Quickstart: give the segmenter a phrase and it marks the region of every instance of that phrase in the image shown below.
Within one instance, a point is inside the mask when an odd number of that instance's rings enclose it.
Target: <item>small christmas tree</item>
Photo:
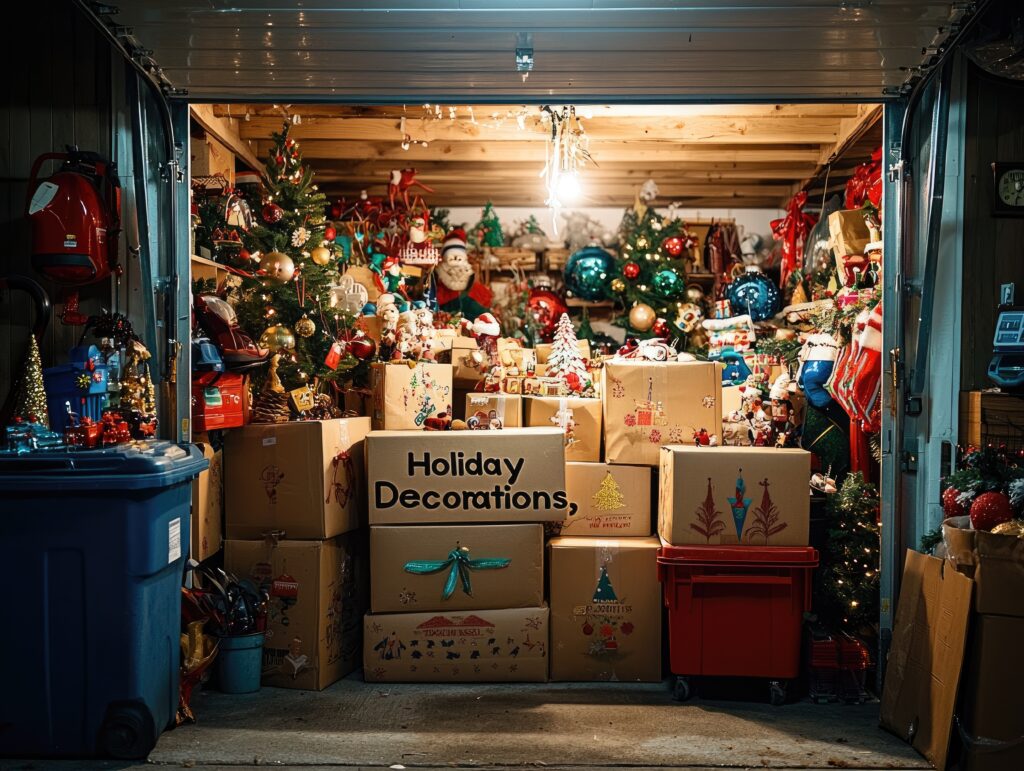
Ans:
[[[488,201],[482,210],[480,219],[473,229],[476,235],[475,244],[480,247],[500,247],[504,245],[504,236],[499,218],[495,212],[492,203]]]
[[[17,385],[15,407],[13,416],[26,422],[42,424],[46,429],[50,427],[40,354],[37,340],[34,334],[29,334],[29,347],[23,369]]]
[[[604,602],[617,602],[617,597],[607,572],[606,568],[603,564],[600,570],[599,580],[593,596],[593,602],[597,603]]]
[[[594,508],[603,511],[613,511],[625,507],[626,503],[625,499],[618,484],[610,472],[606,472],[605,476],[601,482],[598,489],[592,496],[592,501]]]
[[[695,512],[698,521],[690,524],[690,528],[706,538],[708,544],[713,536],[721,534],[725,529],[725,524],[721,517],[721,513],[716,507],[714,499],[712,483],[710,476],[708,479],[706,497],[703,503]]]
[[[579,352],[576,333],[568,314],[563,313],[556,326],[552,347],[546,366],[546,376],[562,378],[574,394],[592,391],[593,386],[583,358]]]

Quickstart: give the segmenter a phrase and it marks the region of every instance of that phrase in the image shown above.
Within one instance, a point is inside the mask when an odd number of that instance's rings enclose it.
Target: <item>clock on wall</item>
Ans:
[[[1024,216],[1024,162],[994,162],[992,166],[994,174],[994,204],[993,213],[997,215]]]

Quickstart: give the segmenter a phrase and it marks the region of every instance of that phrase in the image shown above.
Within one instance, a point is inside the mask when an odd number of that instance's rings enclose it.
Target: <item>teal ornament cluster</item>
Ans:
[[[615,274],[615,260],[611,254],[598,246],[592,245],[570,255],[564,270],[564,279],[566,290],[573,296],[586,301],[598,301],[604,299],[608,290],[608,285]]]

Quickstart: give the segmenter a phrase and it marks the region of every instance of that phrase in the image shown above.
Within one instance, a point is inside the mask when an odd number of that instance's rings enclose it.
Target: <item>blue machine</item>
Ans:
[[[988,376],[995,384],[1008,391],[1024,391],[1024,306],[1006,306],[1000,309],[993,341],[993,356],[988,367]]]

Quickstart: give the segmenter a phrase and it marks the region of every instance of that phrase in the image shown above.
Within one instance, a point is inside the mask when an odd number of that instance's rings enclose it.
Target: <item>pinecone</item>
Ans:
[[[291,415],[291,410],[289,404],[288,394],[283,392],[276,392],[268,388],[264,388],[254,396],[251,414],[251,423],[280,423],[289,422]]]

